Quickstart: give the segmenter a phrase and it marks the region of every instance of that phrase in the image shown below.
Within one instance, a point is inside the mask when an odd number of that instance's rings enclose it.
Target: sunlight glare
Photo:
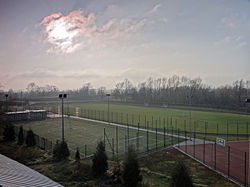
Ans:
[[[69,31],[68,33],[66,27],[64,23],[60,23],[56,25],[51,33],[51,36],[55,38],[56,39],[60,39],[58,40],[62,39],[65,39],[69,37],[70,37]]]

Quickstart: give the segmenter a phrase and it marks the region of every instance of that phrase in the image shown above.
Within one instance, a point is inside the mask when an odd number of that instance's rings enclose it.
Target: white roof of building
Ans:
[[[46,112],[46,110],[24,110],[26,111],[21,111],[11,112],[7,112],[4,114],[21,114],[33,112]]]
[[[57,183],[45,176],[32,169],[5,156],[0,154],[0,184],[4,187],[55,187],[61,187],[63,186]]]

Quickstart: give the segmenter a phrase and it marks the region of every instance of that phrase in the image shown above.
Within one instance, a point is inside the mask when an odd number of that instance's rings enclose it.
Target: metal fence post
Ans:
[[[175,119],[175,131],[177,131],[177,119]]]
[[[173,126],[171,126],[172,128],[172,132],[171,141],[172,146],[173,144]]]
[[[205,163],[205,137],[203,137],[203,163]]]
[[[238,133],[239,129],[239,125],[237,120],[237,141],[239,141],[239,131]]]
[[[219,128],[218,130],[219,127],[217,122],[217,129],[216,127],[217,131],[217,137],[219,133],[218,134]]]
[[[114,155],[115,154],[114,147],[114,138],[112,138],[112,156],[113,162],[115,160]]]
[[[168,132],[168,116],[167,118],[167,134]]]
[[[128,112],[126,116],[127,120],[127,126],[129,124],[128,121]]]
[[[156,140],[155,145],[156,145],[155,149],[157,150],[157,119],[156,121],[156,126],[155,130],[156,136]]]
[[[227,120],[227,142],[228,140],[228,125],[229,125]]]
[[[165,124],[165,117],[164,120],[164,147],[166,147],[165,137],[166,133]]]
[[[153,115],[152,117],[152,127],[151,125],[153,131]]]
[[[105,145],[105,137],[106,133],[105,132],[105,127],[104,129],[104,135],[103,133],[104,137],[104,147]]]
[[[138,131],[137,129],[139,135],[140,124],[139,121],[137,127]]]
[[[230,146],[228,146],[228,177],[230,177]]]
[[[147,122],[147,153],[149,149],[148,148],[149,148],[148,145],[148,120]]]
[[[196,132],[196,121],[194,121],[194,141],[193,139],[194,144],[192,145],[194,145],[193,150],[193,154],[195,159],[195,146]]]
[[[216,141],[214,144],[214,161],[215,159],[214,163],[214,167],[216,171]]]
[[[87,155],[87,145],[85,143],[84,148],[85,158]]]
[[[128,112],[127,115],[127,132],[128,144],[129,146],[129,130],[128,117]]]
[[[248,121],[246,124],[246,136],[248,140]]]
[[[177,133],[178,137],[177,135],[178,143],[178,149],[180,147],[179,142],[179,128],[177,129]]]
[[[245,151],[244,156],[245,156],[244,159],[244,186],[247,186],[247,154]]]
[[[136,137],[137,135],[136,144],[136,150],[139,151],[139,134],[137,132]]]
[[[117,159],[118,161],[118,126],[116,126],[116,147]]]
[[[187,142],[186,133],[186,129],[185,131],[185,152],[187,152]],[[186,121],[185,120],[185,122],[186,122]],[[185,124],[186,126],[186,123]]]

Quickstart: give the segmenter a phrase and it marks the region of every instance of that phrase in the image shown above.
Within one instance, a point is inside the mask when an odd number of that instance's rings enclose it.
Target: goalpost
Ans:
[[[125,137],[124,142],[124,147],[123,149],[125,153],[128,149],[128,146],[132,146],[137,152],[140,152],[146,150],[146,146],[145,137],[143,136],[134,136],[136,137],[129,138]]]

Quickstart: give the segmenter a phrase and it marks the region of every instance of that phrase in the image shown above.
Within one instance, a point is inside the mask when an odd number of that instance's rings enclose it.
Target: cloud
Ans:
[[[227,46],[229,45],[235,47],[237,49],[242,48],[248,45],[248,44],[244,39],[242,36],[226,36],[222,39],[214,42],[214,46],[220,46],[227,45]]]
[[[157,4],[147,13],[150,14],[154,14],[156,11],[157,13],[157,11],[161,6],[161,4]]]
[[[231,18],[227,17],[223,17],[221,20],[222,23],[228,27],[232,29],[234,29],[236,26],[236,24]]]
[[[110,42],[118,41],[122,39],[127,39],[131,34],[135,32],[140,28],[145,25],[145,20],[118,19],[110,19],[105,23],[101,25],[96,25],[96,18],[95,14],[91,13],[84,17],[82,10],[74,10],[67,15],[63,17],[62,13],[54,13],[46,17],[42,20],[40,24],[42,28],[43,33],[45,42],[50,44],[52,46],[46,51],[49,53],[63,53],[65,54],[72,53],[82,48],[90,47],[92,45],[96,45],[100,44],[104,45]],[[110,8],[115,8],[114,6]]]

